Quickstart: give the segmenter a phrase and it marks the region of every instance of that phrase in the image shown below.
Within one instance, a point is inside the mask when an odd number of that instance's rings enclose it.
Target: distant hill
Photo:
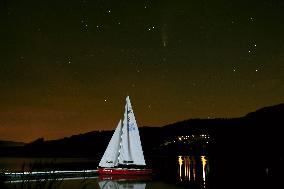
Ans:
[[[276,105],[265,107],[255,111],[247,114],[245,117],[253,117],[258,119],[262,119],[267,118],[265,119],[278,118],[282,118],[284,111],[284,103]]]
[[[26,144],[22,142],[7,141],[0,140],[0,147],[12,147],[19,146],[23,146]]]
[[[281,130],[284,124],[283,118],[284,116],[284,104],[281,104],[273,106],[265,107],[250,113],[240,118],[226,119],[191,119],[174,123],[161,127],[140,127],[139,130],[143,148],[146,154],[152,154],[157,152],[163,146],[168,148],[169,145],[165,146],[164,144],[171,144],[178,136],[193,135],[200,135],[204,134],[211,135],[212,142],[217,143],[219,147],[224,145],[221,143],[227,144],[229,140],[231,144],[242,145],[244,143],[248,142],[255,145],[256,140],[259,144],[263,143],[261,148],[273,149],[271,145],[279,147],[283,138]],[[104,151],[114,131],[93,131],[83,134],[75,135],[56,140],[45,141],[42,137],[28,144],[8,141],[0,141],[0,147],[17,147],[16,149],[10,150],[7,148],[1,152],[0,152],[3,156],[6,152],[13,151],[13,154],[20,153],[31,156],[100,156]]]
[[[284,103],[278,105],[262,108],[239,118],[227,119],[191,119],[175,123],[161,127],[140,127],[139,130],[144,152],[146,155],[163,154],[169,154],[180,153],[182,150],[181,146],[184,146],[187,153],[189,144],[192,146],[196,144],[198,148],[205,145],[203,140],[195,140],[195,143],[188,141],[178,141],[178,136],[184,136],[197,135],[195,136],[206,135],[211,136],[210,143],[205,147],[209,146],[212,151],[218,151],[220,155],[224,152],[233,154],[238,152],[242,153],[247,150],[259,155],[265,151],[271,153],[283,153],[283,145],[282,128],[284,124]],[[0,156],[7,155],[11,156],[15,155],[32,156],[84,156],[101,157],[114,131],[94,131],[83,134],[75,135],[56,140],[45,141],[42,137],[28,144],[6,141],[0,142]],[[232,148],[227,148],[229,144]],[[202,149],[199,149],[201,154]]]

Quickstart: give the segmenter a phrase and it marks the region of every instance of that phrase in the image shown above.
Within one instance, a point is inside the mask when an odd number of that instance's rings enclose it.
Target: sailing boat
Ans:
[[[129,96],[126,97],[126,102],[124,115],[122,121],[120,120],[109,143],[99,164],[99,169],[98,167],[99,174],[117,174],[140,175],[149,174],[153,171],[150,169],[145,169],[146,165],[141,144],[138,128],[134,114],[131,104]]]

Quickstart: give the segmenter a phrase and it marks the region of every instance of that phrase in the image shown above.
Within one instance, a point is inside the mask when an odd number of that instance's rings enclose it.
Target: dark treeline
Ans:
[[[248,114],[244,117],[229,119],[194,119],[183,121],[160,127],[141,127],[139,130],[145,156],[151,164],[152,157],[163,157],[180,155],[185,154],[199,154],[206,153],[210,159],[210,168],[211,178],[216,182],[224,179],[228,181],[232,178],[247,179],[253,183],[253,176],[270,178],[282,177],[284,151],[283,144],[284,139],[282,129],[284,123],[283,119],[284,115],[284,104],[267,107]],[[87,133],[68,137],[58,140],[44,141],[43,137],[23,146],[7,147],[0,147],[0,156],[50,157],[92,157],[99,160],[104,152],[109,141],[114,131],[94,131]],[[210,136],[210,139],[204,140],[197,140],[192,143],[185,143],[178,140],[178,136],[191,136],[193,135],[198,136],[203,135]]]

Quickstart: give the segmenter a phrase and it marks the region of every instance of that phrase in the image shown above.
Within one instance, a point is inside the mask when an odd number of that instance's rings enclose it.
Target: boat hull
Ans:
[[[147,175],[152,173],[152,169],[137,169],[121,168],[99,168],[98,170],[99,174],[104,175]]]

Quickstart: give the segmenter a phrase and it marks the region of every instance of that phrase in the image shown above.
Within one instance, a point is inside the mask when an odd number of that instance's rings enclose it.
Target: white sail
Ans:
[[[120,145],[121,139],[121,120],[120,120],[114,133],[111,139],[103,156],[99,164],[100,167],[113,167],[117,165],[118,161],[118,157]]]
[[[126,101],[124,117],[123,122],[122,133],[121,142],[121,146],[118,160],[119,164],[129,165],[133,164],[134,165],[146,165],[144,157],[139,134],[138,128],[129,97],[127,95]]]

